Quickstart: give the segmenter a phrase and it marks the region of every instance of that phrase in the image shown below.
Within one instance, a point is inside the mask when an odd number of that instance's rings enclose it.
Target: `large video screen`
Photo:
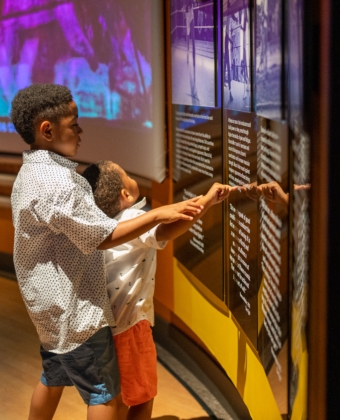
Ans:
[[[14,132],[14,128],[9,119],[11,101],[18,90],[34,83],[57,83],[69,87],[78,106],[81,125],[84,129],[83,140],[77,159],[88,162],[98,159],[112,159],[130,172],[161,182],[165,176],[164,90],[163,45],[163,14],[162,3],[157,0],[100,0],[92,1],[70,0],[0,0],[0,150],[7,152],[20,152],[27,147]]]

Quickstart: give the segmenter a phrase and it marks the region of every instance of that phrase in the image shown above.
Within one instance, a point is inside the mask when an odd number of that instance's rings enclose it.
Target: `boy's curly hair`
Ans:
[[[88,166],[81,175],[91,184],[96,204],[107,216],[112,218],[120,212],[120,193],[124,186],[120,172],[113,166],[113,162],[109,161],[99,161]]]
[[[17,131],[26,143],[30,144],[35,141],[35,123],[40,120],[46,120],[57,123],[64,117],[70,115],[69,103],[73,100],[71,92],[67,87],[55,84],[35,84],[18,91],[12,102],[11,117],[13,123]]]

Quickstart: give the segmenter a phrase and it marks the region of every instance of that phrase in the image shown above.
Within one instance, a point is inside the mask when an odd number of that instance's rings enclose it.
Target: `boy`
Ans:
[[[183,213],[197,214],[201,207],[192,201],[184,202],[177,206],[169,206],[158,209],[150,216],[137,218],[130,222],[120,223],[106,216],[95,204],[90,185],[74,171],[77,165],[66,158],[75,156],[81,141],[77,107],[70,92],[66,87],[50,84],[33,85],[18,92],[12,103],[11,117],[16,129],[32,150],[23,152],[23,163],[14,185],[11,199],[15,232],[14,259],[18,283],[29,314],[37,330],[41,343],[43,370],[41,381],[36,387],[32,397],[29,420],[51,420],[65,386],[75,385],[88,407],[88,419],[113,419],[116,415],[116,396],[120,391],[118,371],[110,327],[115,325],[106,291],[104,257],[102,250],[121,244],[143,233],[161,221],[170,222],[180,219],[191,220],[191,216]]]
[[[198,217],[188,223],[179,221],[170,225],[160,224],[137,238],[125,244],[106,251],[107,288],[110,298],[111,308],[116,320],[116,326],[112,329],[117,355],[121,381],[121,393],[117,400],[119,420],[131,419],[147,420],[151,418],[153,399],[157,392],[156,353],[150,326],[154,324],[153,298],[154,288],[154,278],[156,267],[156,250],[164,248],[167,240],[174,239],[189,229]],[[89,182],[92,187],[96,203],[105,214],[121,222],[132,219],[144,213],[141,209],[145,204],[145,199],[135,205],[139,192],[137,182],[130,178],[120,166],[109,161],[101,161],[86,168],[83,175]],[[205,206],[200,216],[213,205],[222,202],[233,189],[226,185],[214,184],[207,194],[199,198],[198,203]]]

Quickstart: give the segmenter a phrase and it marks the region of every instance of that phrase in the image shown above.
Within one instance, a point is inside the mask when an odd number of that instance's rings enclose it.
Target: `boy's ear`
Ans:
[[[51,122],[47,121],[43,121],[39,126],[39,130],[40,134],[44,139],[48,141],[52,141],[52,126]]]
[[[121,191],[121,199],[124,201],[122,202],[131,203],[129,202],[133,201],[133,197],[132,197],[127,189],[123,188]]]

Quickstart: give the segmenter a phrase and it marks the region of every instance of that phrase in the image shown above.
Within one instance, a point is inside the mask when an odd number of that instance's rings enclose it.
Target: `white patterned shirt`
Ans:
[[[153,301],[156,265],[156,249],[162,249],[166,246],[167,241],[158,242],[156,239],[157,226],[130,242],[105,251],[105,258],[107,277],[107,287],[113,314],[116,321],[116,327],[111,329],[114,336],[125,331],[137,323],[142,320],[147,320],[154,326],[154,316]],[[132,207],[124,210],[115,217],[117,221],[126,221],[145,213],[141,208],[145,206],[146,202],[145,197],[143,200]]]
[[[55,153],[41,150],[23,152],[23,164],[15,181],[11,198],[15,231],[14,260],[18,283],[29,314],[37,330],[41,343],[46,350],[56,353],[66,353],[76,348],[102,327],[115,325],[106,290],[104,256],[103,251],[97,250],[97,246],[116,228],[117,221],[106,216],[95,204],[91,188],[87,181],[75,172],[77,164]]]

